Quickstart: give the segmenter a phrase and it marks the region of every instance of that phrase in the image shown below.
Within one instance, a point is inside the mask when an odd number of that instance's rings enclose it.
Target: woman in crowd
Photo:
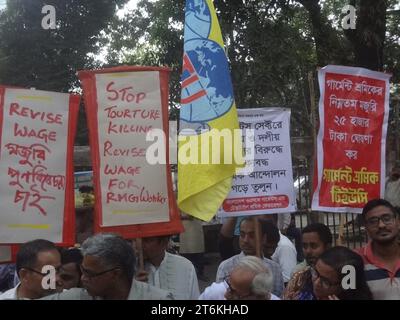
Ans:
[[[366,281],[364,270],[364,264],[362,258],[356,253],[345,247],[338,246],[330,249],[323,253],[319,258],[314,268],[310,269],[313,286],[313,291],[316,299],[321,300],[331,299],[332,300],[372,300],[372,295]]]

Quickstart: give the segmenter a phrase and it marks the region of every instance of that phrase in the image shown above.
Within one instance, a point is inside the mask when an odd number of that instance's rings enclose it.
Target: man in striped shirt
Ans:
[[[368,202],[363,209],[362,215],[370,241],[366,246],[358,250],[358,252],[364,260],[365,266],[366,279],[375,300],[400,300],[400,246],[397,240],[400,231],[400,225],[399,214],[393,206],[388,201],[381,199],[375,199]]]

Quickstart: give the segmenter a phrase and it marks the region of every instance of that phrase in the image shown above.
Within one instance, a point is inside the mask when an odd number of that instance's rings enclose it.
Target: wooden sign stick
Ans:
[[[142,242],[142,238],[137,238],[135,239],[136,243],[136,251],[138,256],[139,262],[139,270],[144,270],[144,262],[143,253]]]
[[[261,242],[260,225],[257,216],[255,216],[253,217],[255,232],[256,256],[262,259],[263,255],[262,254]]]

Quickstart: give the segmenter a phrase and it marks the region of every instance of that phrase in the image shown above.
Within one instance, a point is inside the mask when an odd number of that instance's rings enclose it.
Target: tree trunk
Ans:
[[[370,69],[379,71],[383,69],[383,52],[386,28],[386,20],[387,0],[361,0],[357,18],[355,37],[354,38],[355,62],[356,66],[364,67]]]
[[[318,64],[321,67],[330,64],[348,64],[350,60],[348,56],[342,55],[345,53],[344,44],[340,41],[336,31],[330,24],[328,20],[321,12],[321,8],[318,0],[297,0],[308,12],[315,44]]]

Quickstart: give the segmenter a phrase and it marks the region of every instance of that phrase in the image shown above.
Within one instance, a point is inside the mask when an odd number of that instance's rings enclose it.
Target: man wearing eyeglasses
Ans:
[[[364,261],[365,267],[366,278],[374,298],[380,300],[400,300],[400,246],[397,240],[399,235],[400,223],[398,213],[391,203],[383,199],[375,199],[368,202],[363,208],[362,215],[366,230],[370,238],[370,242],[364,247],[358,250]]]
[[[16,270],[21,282],[15,287],[7,291],[0,295],[0,300],[17,299],[38,299],[61,290],[59,286],[59,278],[58,271],[61,265],[61,261],[60,254],[55,245],[51,242],[46,240],[39,239],[37,240],[30,241],[22,245],[17,255],[16,262]],[[44,286],[43,283],[44,277],[48,275],[48,273],[42,271],[43,266],[53,266],[56,271],[56,286],[53,288],[47,288],[50,286]]]
[[[135,280],[135,268],[136,258],[131,244],[121,237],[114,234],[97,234],[85,240],[82,246],[83,259],[80,269],[82,274],[81,281],[83,288],[72,288],[57,294],[45,297],[46,300],[91,300],[95,299],[114,300],[166,300],[173,299],[172,294],[166,291]]]

